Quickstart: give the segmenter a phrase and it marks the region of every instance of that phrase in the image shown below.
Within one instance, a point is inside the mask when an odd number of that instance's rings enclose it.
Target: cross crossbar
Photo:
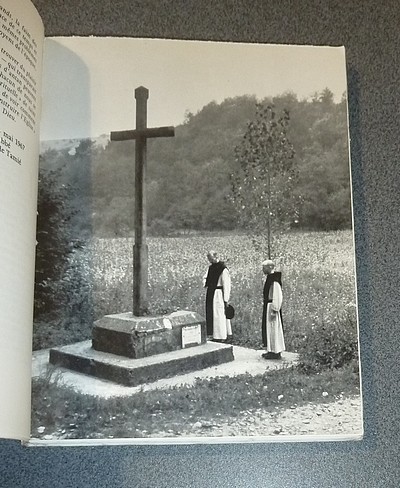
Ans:
[[[146,138],[169,137],[174,137],[174,127],[170,126],[166,126],[164,127],[150,128],[130,130],[120,131],[115,131],[111,132],[110,137],[111,141],[116,141],[135,140],[141,137]]]

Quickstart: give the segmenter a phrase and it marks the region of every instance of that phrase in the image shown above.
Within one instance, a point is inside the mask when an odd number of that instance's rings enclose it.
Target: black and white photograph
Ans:
[[[32,371],[31,444],[61,443],[193,443],[331,441],[363,439],[363,424],[347,94],[346,56],[344,47],[256,44],[155,39],[57,37],[45,39],[37,220]]]

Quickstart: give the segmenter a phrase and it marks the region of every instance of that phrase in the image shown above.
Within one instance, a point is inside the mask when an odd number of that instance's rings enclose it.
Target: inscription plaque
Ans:
[[[201,326],[202,325],[198,324],[196,325],[183,327],[182,330],[182,348],[184,348],[190,346],[201,344]]]

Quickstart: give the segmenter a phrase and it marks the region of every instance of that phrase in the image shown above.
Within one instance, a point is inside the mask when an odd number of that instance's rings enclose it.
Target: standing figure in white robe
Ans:
[[[273,272],[275,266],[273,261],[267,260],[262,263],[263,267],[263,271],[267,278],[264,285],[263,295],[264,299],[263,304],[262,331],[263,346],[265,347],[267,352],[261,356],[266,359],[281,359],[281,352],[285,350],[285,345],[283,332],[282,315],[281,310],[283,297],[282,292],[281,272]]]
[[[215,341],[226,341],[228,337],[232,335],[231,321],[225,317],[225,308],[229,301],[231,290],[231,281],[228,269],[224,263],[219,260],[216,251],[209,251],[207,257],[210,263],[208,270],[203,279],[203,285],[207,288],[206,301],[206,314],[207,336],[212,336]]]

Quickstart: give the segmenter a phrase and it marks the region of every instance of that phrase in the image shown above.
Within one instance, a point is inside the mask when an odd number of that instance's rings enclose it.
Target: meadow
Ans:
[[[256,252],[249,237],[244,235],[196,236],[169,238],[152,238],[148,239],[149,255],[149,310],[151,314],[168,313],[180,309],[193,310],[204,316],[205,293],[202,282],[208,266],[206,254],[209,249],[216,250],[229,268],[232,280],[231,302],[236,310],[233,328],[236,343],[259,348],[261,342],[260,327],[261,322],[263,277],[261,263],[267,257]],[[288,350],[297,351],[300,342],[317,326],[331,327],[345,314],[352,322],[356,321],[356,304],[353,238],[351,231],[329,232],[292,233],[280,237],[276,244],[282,275],[284,296],[283,315]],[[91,242],[85,248],[77,250],[72,257],[71,276],[65,277],[71,284],[79,281],[82,285],[76,298],[80,302],[81,313],[90,303],[90,314],[95,320],[105,314],[128,311],[132,309],[132,267],[133,239],[99,239]],[[90,327],[86,331],[86,336],[90,331]]]

